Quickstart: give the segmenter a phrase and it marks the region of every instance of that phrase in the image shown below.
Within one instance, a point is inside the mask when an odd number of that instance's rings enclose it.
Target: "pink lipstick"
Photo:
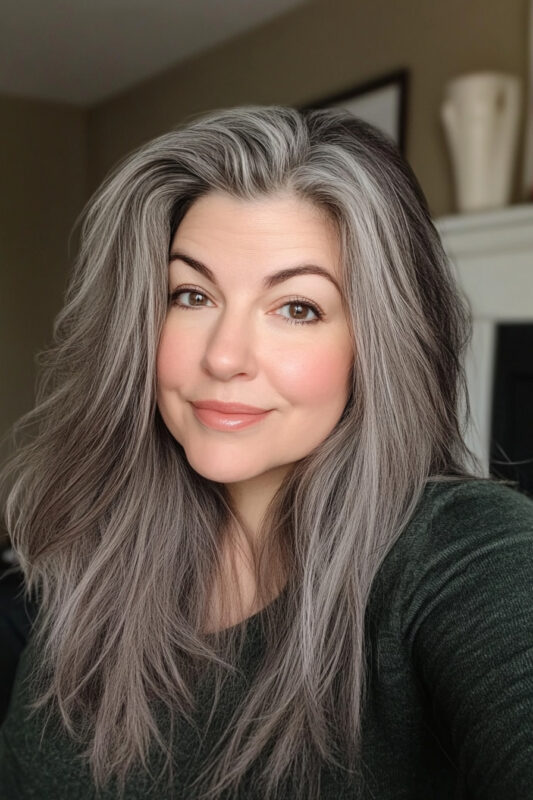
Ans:
[[[217,401],[199,401],[192,404],[193,412],[196,418],[204,424],[213,429],[221,431],[232,431],[242,429],[258,423],[266,417],[270,411],[247,405],[236,403],[224,403]]]

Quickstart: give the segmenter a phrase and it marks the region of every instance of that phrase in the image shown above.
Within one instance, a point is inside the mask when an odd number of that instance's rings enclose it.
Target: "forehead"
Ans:
[[[191,244],[205,244],[223,242],[245,250],[268,247],[282,250],[297,246],[338,252],[339,244],[335,223],[326,210],[307,199],[286,191],[251,199],[238,198],[223,192],[211,192],[194,201],[182,219],[174,235],[172,244],[191,240]]]
[[[286,192],[250,200],[244,200],[225,193],[213,192],[197,200],[190,208],[177,229],[170,246],[170,266],[172,275],[182,264],[192,267],[217,286],[222,277],[230,278],[240,285],[255,273],[259,286],[268,290],[295,276],[307,274],[325,278],[343,296],[340,250],[336,227],[331,218],[324,209],[307,200]]]

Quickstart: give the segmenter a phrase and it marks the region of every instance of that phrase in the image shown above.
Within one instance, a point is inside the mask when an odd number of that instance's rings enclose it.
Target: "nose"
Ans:
[[[252,377],[255,373],[256,367],[255,349],[254,344],[256,339],[250,316],[244,311],[238,314],[235,310],[227,309],[217,321],[212,331],[209,333],[201,365],[212,375],[220,380],[227,380],[237,374],[245,374]]]

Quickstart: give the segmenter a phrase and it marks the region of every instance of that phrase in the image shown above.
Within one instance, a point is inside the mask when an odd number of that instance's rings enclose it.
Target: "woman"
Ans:
[[[22,422],[36,430],[5,472],[15,476],[5,516],[37,614],[17,672],[10,708],[1,730],[3,797],[110,798],[503,798],[533,797],[533,613],[533,502],[494,479],[485,479],[465,445],[458,406],[467,399],[461,357],[470,335],[469,308],[455,285],[420,187],[394,146],[377,131],[340,110],[302,112],[282,107],[248,107],[211,113],[142,147],[119,167],[94,197],[85,216],[80,253],[46,358],[36,408]],[[206,401],[254,406],[213,410]]]

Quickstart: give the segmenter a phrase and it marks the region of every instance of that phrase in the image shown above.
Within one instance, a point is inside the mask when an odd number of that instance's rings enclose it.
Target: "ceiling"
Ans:
[[[93,105],[167,69],[191,56],[258,26],[310,0],[21,0],[0,0],[0,93],[85,106]]]

